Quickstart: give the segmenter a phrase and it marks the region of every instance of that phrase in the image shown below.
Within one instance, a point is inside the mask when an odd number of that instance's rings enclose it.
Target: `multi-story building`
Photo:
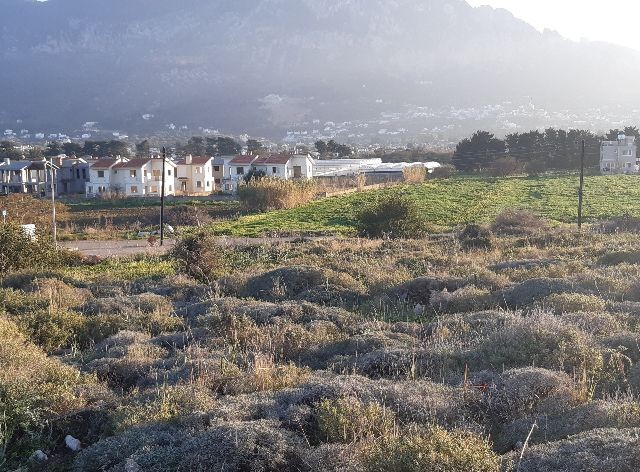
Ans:
[[[86,184],[86,196],[89,197],[107,196],[117,193],[117,189],[112,186],[113,167],[123,161],[121,158],[103,158],[95,161],[89,168],[89,180]]]
[[[90,167],[90,180],[87,184],[86,196],[97,196],[107,194],[128,197],[153,196],[160,196],[162,192],[162,179],[163,160],[158,158],[146,158],[129,160],[119,159],[100,159]],[[178,165],[167,159],[165,165],[165,196],[175,195],[176,170]]]
[[[176,195],[188,195],[192,196],[205,195],[210,195],[215,189],[215,182],[213,172],[212,157],[197,157],[187,156],[176,163],[177,169]]]
[[[89,181],[91,164],[84,159],[80,158],[66,158],[60,160],[57,175],[56,189],[58,194],[64,195],[83,194],[86,190],[86,185]]]
[[[621,134],[616,141],[603,141],[601,144],[600,169],[603,174],[625,174],[636,173],[640,170],[640,166],[637,157],[637,146],[635,142],[635,137],[627,136]]]
[[[41,196],[45,196],[50,195],[52,188],[52,183],[59,169],[56,165],[46,160],[32,161],[25,160],[17,161],[12,161],[6,158],[0,165],[0,194],[19,193],[26,193]]]

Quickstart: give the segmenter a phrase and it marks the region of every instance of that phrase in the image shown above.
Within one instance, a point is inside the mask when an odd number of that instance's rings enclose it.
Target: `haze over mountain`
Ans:
[[[425,107],[474,106],[532,97],[535,103],[551,109],[584,110],[591,107],[618,106],[632,110],[640,97],[640,88],[636,86],[640,65],[640,52],[604,43],[573,43],[552,32],[541,33],[508,12],[487,7],[472,8],[463,0],[179,0],[0,0],[0,126],[76,130],[86,121],[97,121],[109,128],[148,132],[176,123],[220,129],[224,131],[281,137],[291,123],[316,120],[347,121],[379,116],[381,112],[409,103]]]

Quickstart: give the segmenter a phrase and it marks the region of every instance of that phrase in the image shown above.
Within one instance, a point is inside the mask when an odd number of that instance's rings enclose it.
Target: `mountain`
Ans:
[[[634,86],[640,70],[640,52],[602,43],[576,43],[549,32],[541,33],[504,10],[487,7],[473,8],[463,0],[179,0],[0,0],[0,126],[68,130],[78,129],[84,122],[96,121],[109,128],[151,132],[172,123],[280,137],[293,122],[365,120],[408,103],[426,107],[470,107],[531,97],[536,104],[555,109],[582,110],[598,106],[632,106],[640,97],[640,88]]]

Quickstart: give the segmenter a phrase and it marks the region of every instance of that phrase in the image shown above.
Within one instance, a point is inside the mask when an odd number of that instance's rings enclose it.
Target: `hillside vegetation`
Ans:
[[[528,178],[522,177],[494,179],[478,178],[458,178],[447,180],[435,180],[425,183],[357,193],[320,200],[297,208],[242,217],[236,221],[214,225],[215,233],[240,236],[258,236],[268,233],[282,232],[287,233],[333,234],[354,235],[357,227],[356,216],[363,207],[390,194],[400,194],[417,203],[427,221],[433,225],[435,231],[445,231],[470,222],[488,223],[505,208],[515,207],[529,209],[555,223],[574,223],[577,218],[578,177],[569,175]],[[593,176],[586,178],[584,215],[587,221],[592,221],[625,215],[640,216],[640,176]]]
[[[141,472],[218,471],[380,472],[385,471],[499,472],[634,471],[639,469],[640,405],[640,241],[640,220],[623,219],[610,234],[555,228],[530,213],[511,211],[500,214],[489,226],[469,226],[457,236],[408,240],[350,239],[272,244],[235,248],[216,245],[209,234],[186,236],[167,259],[125,259],[93,264],[78,258],[62,258],[56,267],[45,267],[25,258],[22,267],[10,267],[0,286],[0,470]],[[68,435],[79,440],[81,449],[72,450],[64,444]],[[531,438],[520,461],[523,445],[530,432]]]

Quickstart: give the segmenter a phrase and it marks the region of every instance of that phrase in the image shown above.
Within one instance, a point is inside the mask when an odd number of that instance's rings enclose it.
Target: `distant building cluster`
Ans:
[[[233,194],[250,173],[261,176],[286,180],[306,180],[318,177],[327,178],[366,174],[401,174],[406,166],[424,166],[431,170],[440,165],[436,163],[405,163],[383,164],[381,159],[339,159],[321,160],[313,158],[310,154],[278,153],[218,156],[212,157],[188,156],[176,159],[156,157],[127,159],[122,157],[108,158],[83,158],[60,156],[51,159],[13,161],[6,159],[0,163],[0,194],[23,193],[41,196],[49,196],[53,190],[58,195],[84,195],[89,198],[110,197],[157,197],[161,195],[164,180],[164,194],[168,196],[207,196],[219,192]]]

